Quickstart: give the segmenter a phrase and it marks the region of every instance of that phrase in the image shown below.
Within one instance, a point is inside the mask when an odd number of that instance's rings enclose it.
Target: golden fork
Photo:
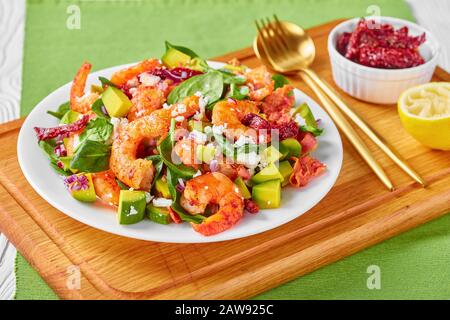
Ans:
[[[343,112],[383,151],[402,169],[416,181],[425,187],[425,182],[415,170],[377,133],[349,107],[345,103],[333,89],[319,78],[315,72],[309,68],[315,58],[315,47],[311,38],[297,25],[286,22],[280,22],[275,14],[273,22],[269,20],[255,21],[259,35],[255,40],[254,45],[255,51],[259,57],[277,71],[283,73],[299,73],[303,80],[312,88],[327,111],[341,130],[351,142],[359,153],[389,190],[393,190],[392,184],[382,168],[373,157],[367,147],[353,128],[332,102]]]

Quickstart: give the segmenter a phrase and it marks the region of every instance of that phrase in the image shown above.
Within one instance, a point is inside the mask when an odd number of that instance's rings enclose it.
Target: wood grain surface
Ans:
[[[426,190],[416,185],[383,154],[368,142],[371,149],[396,185],[395,192],[388,192],[345,139],[343,169],[336,184],[325,198],[307,213],[285,225],[258,235],[231,241],[203,244],[172,244],[140,241],[117,236],[84,225],[68,217],[52,207],[39,197],[23,177],[17,162],[16,143],[21,120],[0,126],[0,228],[59,296],[65,299],[212,299],[218,298],[237,299],[250,297],[328,264],[444,214],[450,210],[450,153],[431,150],[420,145],[403,131],[394,106],[370,105],[345,96],[345,100],[393,145],[430,183]],[[333,84],[326,47],[327,34],[337,21],[309,30],[316,43],[318,55],[313,67],[323,79]],[[215,59],[222,61],[237,57],[250,67],[256,67],[259,63],[250,48]],[[69,284],[75,267],[80,271],[81,286],[75,289]],[[438,68],[434,81],[450,81],[450,76]],[[311,91],[299,79],[291,78],[299,89],[314,97]]]

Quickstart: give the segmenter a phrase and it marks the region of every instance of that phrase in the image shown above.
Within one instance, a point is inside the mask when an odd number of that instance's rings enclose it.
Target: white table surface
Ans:
[[[18,118],[20,113],[20,100],[24,29],[25,7],[25,0],[0,0],[0,30],[1,34],[0,41],[0,123],[9,121]],[[432,32],[438,39],[442,47],[439,65],[450,72],[450,24],[449,20],[450,14],[450,0],[406,0],[412,10],[417,22]],[[16,288],[14,266],[16,250],[2,234],[0,234],[0,300],[10,299],[14,298]]]

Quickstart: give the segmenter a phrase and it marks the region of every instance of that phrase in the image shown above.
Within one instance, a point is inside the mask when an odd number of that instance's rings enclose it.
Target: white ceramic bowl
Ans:
[[[426,42],[419,47],[421,55],[425,58],[425,63],[419,66],[405,69],[381,69],[364,66],[356,63],[346,58],[337,51],[336,46],[339,36],[345,32],[350,32],[354,30],[360,18],[357,18],[345,21],[335,27],[328,36],[328,50],[332,68],[332,72],[335,83],[344,91],[350,95],[359,99],[373,103],[384,104],[391,104],[396,103],[401,93],[405,90],[413,86],[429,82],[430,81],[435,69],[440,48],[436,39],[429,31],[414,23],[401,19],[389,17],[379,17],[378,22],[383,24],[388,23],[394,26],[395,30],[406,25],[409,29],[409,34],[415,36],[426,33]]]

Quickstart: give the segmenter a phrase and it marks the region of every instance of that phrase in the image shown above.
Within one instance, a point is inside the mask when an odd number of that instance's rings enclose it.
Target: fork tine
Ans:
[[[279,20],[276,14],[274,14],[273,17],[275,21],[275,29],[279,35],[282,42],[285,48],[286,49],[290,49],[286,40],[286,34],[283,26]]]
[[[268,18],[266,18],[267,24],[267,29],[270,30],[271,34],[271,38],[274,43],[275,43],[277,47],[277,51],[282,55],[286,55],[285,54],[287,47],[283,42],[280,35],[279,34],[274,26],[274,23]]]
[[[276,46],[274,46],[271,35],[270,35],[269,31],[266,26],[265,22],[261,19],[259,23],[256,20],[255,22],[259,31],[261,38],[261,39],[264,49],[269,53],[267,54],[271,56],[275,54],[279,54],[279,51],[278,51]]]
[[[273,62],[272,57],[274,54],[273,49],[271,43],[270,39],[269,41],[266,35],[266,31],[264,29],[265,25],[264,22],[258,22],[258,20],[255,20],[255,24],[258,30],[259,38],[263,47],[264,51],[266,51],[267,58],[268,58],[271,64],[274,64],[274,60]]]
[[[265,32],[268,45],[272,51],[278,55],[283,55],[284,51],[281,46],[274,31],[268,18],[266,18],[267,23],[266,24],[262,18],[261,22],[264,28],[263,31]]]

